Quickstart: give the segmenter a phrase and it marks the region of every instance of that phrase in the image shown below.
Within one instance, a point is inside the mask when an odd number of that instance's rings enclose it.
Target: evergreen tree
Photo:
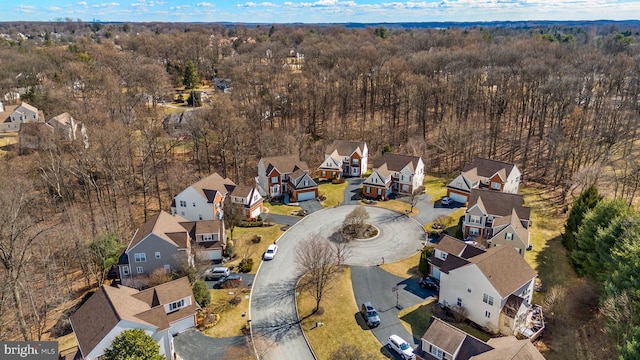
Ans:
[[[183,80],[183,84],[186,88],[191,89],[195,88],[199,84],[200,80],[195,66],[192,61],[188,61],[185,66]]]
[[[428,275],[429,273],[429,265],[428,261],[429,257],[433,254],[435,248],[431,247],[426,247],[422,250],[419,263],[419,271],[424,275]]]
[[[574,203],[569,213],[562,237],[562,243],[570,255],[575,248],[575,236],[584,218],[586,212],[595,207],[602,198],[599,194],[597,189],[593,184],[583,192]]]
[[[126,360],[130,359],[143,360],[163,360],[166,358],[159,353],[159,346],[153,338],[147,334],[141,329],[130,329],[124,331],[114,339],[110,347],[106,349],[102,359],[107,360]]]
[[[196,280],[192,287],[193,294],[196,301],[203,308],[209,305],[211,301],[211,294],[206,283],[201,280]]]
[[[640,327],[634,327],[622,346],[618,350],[618,359],[623,360],[640,359]]]

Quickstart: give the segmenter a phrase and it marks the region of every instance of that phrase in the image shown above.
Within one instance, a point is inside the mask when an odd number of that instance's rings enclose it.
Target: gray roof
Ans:
[[[468,209],[472,208],[480,200],[483,210],[487,215],[504,216],[508,216],[512,214],[512,210],[515,210],[521,220],[529,220],[530,218],[531,208],[523,206],[523,196],[518,194],[514,194],[482,189],[474,189],[471,190],[469,201]]]

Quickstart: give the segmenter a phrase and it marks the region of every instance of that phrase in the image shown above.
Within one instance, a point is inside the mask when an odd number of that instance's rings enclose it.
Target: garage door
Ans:
[[[259,208],[255,209],[251,214],[252,219],[253,218],[257,218],[261,213],[261,209]]]
[[[467,202],[467,196],[452,192],[451,191],[449,196],[452,200],[463,204]]]
[[[181,320],[171,323],[171,334],[174,335],[180,332],[190,328],[195,327],[194,318],[195,317],[191,316]]]
[[[220,249],[216,249],[214,250],[210,250],[204,251],[204,252],[206,259],[211,260],[221,260],[222,258],[222,250]]]
[[[298,201],[300,201],[311,200],[315,198],[315,192],[313,191],[309,192],[299,193],[298,196]]]

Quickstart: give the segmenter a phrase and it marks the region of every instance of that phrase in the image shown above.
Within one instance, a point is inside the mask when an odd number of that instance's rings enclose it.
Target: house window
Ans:
[[[444,252],[440,252],[440,259],[445,260],[446,260],[448,253]]]
[[[326,171],[322,171],[322,176],[326,176]]]
[[[480,235],[479,234],[480,232],[478,228],[470,227],[468,231],[468,234],[474,236]]]
[[[180,300],[169,304],[169,310],[172,311],[178,310],[180,308],[184,307],[184,299],[182,299]]]
[[[134,256],[135,262],[146,262],[146,253],[135,253]]]
[[[138,266],[137,268],[136,266],[136,270],[138,274],[142,274],[144,271],[142,266]]]
[[[180,203],[180,207],[186,207],[187,205],[186,206],[186,201],[181,200],[179,203]]]
[[[457,298],[457,305],[458,307],[462,307],[462,300],[461,298]]]
[[[181,213],[181,216],[185,216],[185,212],[183,210]]]
[[[202,241],[212,241],[213,239],[213,234],[203,234],[202,237]]]
[[[359,166],[359,159],[353,159],[352,162],[353,166]]]
[[[498,182],[492,182],[491,184],[491,188],[495,190],[500,190],[501,188],[501,184]]]
[[[505,239],[508,240],[513,240],[513,233],[507,233],[509,232],[505,233]]]
[[[123,271],[123,275],[128,276],[129,274],[129,266],[123,266],[122,273]]]
[[[490,318],[491,314],[489,311],[485,311],[485,316],[486,318]]]
[[[442,359],[444,354],[443,351],[435,346],[430,344],[430,346],[429,353],[435,357],[439,359]]]
[[[271,181],[272,183],[276,183],[278,182],[278,178],[276,175],[275,177],[271,177]]]
[[[367,186],[365,192],[366,192],[370,193],[371,191],[371,186]]]
[[[378,195],[382,195],[382,190],[380,189],[378,189],[377,192]]]
[[[469,215],[469,222],[473,224],[480,224],[482,223],[481,218],[480,216],[473,215]]]
[[[203,220],[203,216],[199,214],[199,220]]]
[[[471,293],[472,291],[469,287],[467,290],[468,293]]]
[[[161,257],[161,252],[155,252],[155,257],[156,259],[160,259]]]
[[[492,306],[493,306],[494,300],[493,296],[491,296],[485,293],[483,293],[483,302],[488,304]]]
[[[304,186],[308,186],[309,185],[308,180],[304,180]]]

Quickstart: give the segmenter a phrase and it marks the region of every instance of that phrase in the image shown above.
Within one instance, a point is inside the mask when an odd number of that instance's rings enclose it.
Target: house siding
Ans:
[[[121,278],[124,286],[131,279],[137,276],[147,276],[157,269],[164,269],[164,265],[170,265],[172,270],[180,270],[182,262],[186,259],[188,253],[184,250],[180,250],[174,245],[161,238],[154,234],[151,234],[127,251],[130,275],[125,277],[121,272]],[[145,253],[146,262],[135,262],[135,253]],[[137,271],[137,266],[142,266],[144,271],[140,275]],[[155,253],[160,251],[160,259],[156,259]]]
[[[163,338],[156,333],[155,328],[147,325],[126,320],[121,320],[88,354],[83,354],[85,360],[96,360],[103,355],[106,349],[110,347],[114,339],[124,331],[134,329],[142,329],[147,334],[157,341]],[[167,348],[161,345],[161,354],[166,356],[167,360],[172,360],[164,351]]]
[[[209,220],[215,219],[214,205],[207,202],[207,199],[191,186],[190,186],[175,196],[175,208],[172,206],[172,214],[176,214],[181,216],[190,221]],[[218,193],[216,196],[216,201],[221,202],[221,198]],[[181,206],[181,201],[184,201],[185,206]]]
[[[499,315],[504,301],[492,285],[482,273],[476,265],[471,264],[452,270],[447,274],[442,272],[440,275],[440,289],[438,302],[446,306],[451,307],[456,306],[458,297],[462,299],[462,306],[467,312],[467,318],[479,325],[485,327],[491,331],[498,331],[499,327]],[[493,306],[483,302],[483,295],[486,294],[493,297]],[[485,311],[490,311],[490,319],[485,316]]]
[[[513,246],[520,255],[524,256],[528,243],[528,239],[522,239],[512,226],[508,224],[508,226],[501,230],[497,233],[491,238],[491,247],[502,246]],[[513,234],[513,240],[505,239],[505,233],[509,233]],[[526,234],[529,234],[528,230]]]

